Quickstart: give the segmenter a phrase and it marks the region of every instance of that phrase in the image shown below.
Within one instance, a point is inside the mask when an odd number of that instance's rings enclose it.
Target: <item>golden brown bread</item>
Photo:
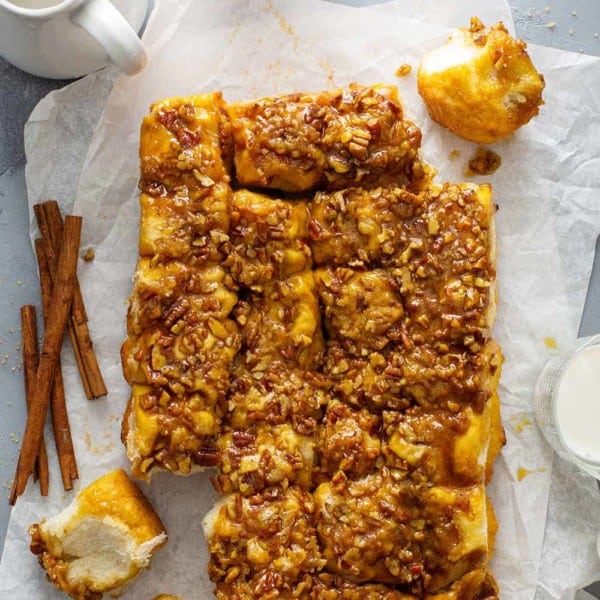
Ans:
[[[307,231],[308,209],[307,202],[282,200],[244,190],[237,190],[233,195],[231,210],[231,228],[230,232],[231,250],[224,264],[232,274],[233,279],[242,286],[257,289],[259,285],[272,280],[282,279],[311,267],[311,254],[307,242]]]
[[[216,595],[219,600],[241,600],[265,598],[277,591],[282,598],[305,597],[310,590],[311,573],[320,571],[326,563],[320,552],[313,515],[314,511],[314,502],[310,493],[293,486],[286,489],[274,487],[260,494],[245,497],[235,494],[224,497],[205,518],[204,525],[212,558],[209,567],[209,575],[216,584]]]
[[[359,582],[379,582],[402,586],[406,590],[418,595],[426,591],[436,591],[452,583],[487,561],[488,539],[485,494],[482,485],[465,487],[420,486],[404,478],[402,472],[385,468],[363,478],[351,480],[339,477],[320,485],[314,493],[317,528],[328,570]]]
[[[423,58],[417,75],[418,89],[432,118],[461,137],[482,144],[496,142],[507,137],[538,114],[545,82],[542,75],[537,72],[526,50],[526,45],[523,41],[512,38],[501,22],[489,28],[485,27],[477,18],[473,16],[470,28],[459,29],[452,34],[445,46],[432,51]]]
[[[412,123],[403,119],[403,112],[396,87],[387,85],[363,86],[352,84],[346,88],[313,94],[293,94],[232,105],[228,107],[234,143],[236,178],[243,186],[267,187],[290,192],[301,192],[317,188],[338,189],[356,185],[390,182],[408,184],[419,181],[423,176],[423,168],[418,155],[421,138],[420,130]]]
[[[217,467],[211,482],[225,497],[204,521],[210,553],[209,573],[219,599],[394,600],[493,600],[498,592],[488,571],[497,525],[485,488],[493,461],[504,442],[497,392],[502,356],[491,335],[497,305],[492,191],[488,185],[432,183],[419,155],[420,131],[404,118],[395,87],[351,85],[346,89],[314,94],[295,94],[227,106],[219,94],[170,99],[154,105],[141,130],[142,179],[140,253],[122,355],[125,374],[133,389],[122,432],[136,477],[148,477],[155,468],[186,474],[202,467]]]
[[[313,470],[316,466],[315,456],[317,439],[314,434],[305,435],[296,431],[290,423],[271,425],[266,423],[242,429],[231,429],[225,426],[217,441],[217,447],[220,456],[219,473],[214,479],[216,489],[223,494],[237,492],[247,496],[272,486],[287,487],[294,484],[307,489],[313,486]]]
[[[140,134],[141,190],[140,258],[137,267],[127,320],[128,335],[121,352],[125,378],[132,386],[132,394],[123,423],[123,439],[136,477],[147,478],[157,469],[186,473],[218,463],[214,441],[225,410],[225,394],[228,388],[230,367],[242,341],[235,322],[228,318],[237,300],[237,285],[220,264],[230,251],[229,235],[232,194],[229,183],[232,158],[230,127],[221,93],[164,99],[154,104],[143,121]]]
[[[242,351],[239,356],[239,360],[247,369],[262,372],[274,361],[286,362],[293,367],[309,370],[316,369],[322,360],[324,345],[320,314],[313,271],[307,270],[282,280],[276,280],[265,285],[263,292],[250,295],[247,300],[238,302],[234,314],[240,329],[242,341]]]
[[[155,197],[178,190],[183,186],[189,190],[192,199],[202,196],[205,188],[210,188],[216,181],[228,182],[231,160],[231,145],[229,121],[225,112],[226,106],[221,94],[217,93],[164,99],[151,105],[149,114],[142,121],[140,139],[141,189]]]
[[[154,552],[167,542],[167,535],[158,515],[136,485],[131,481],[123,470],[116,470],[108,473],[79,492],[74,501],[61,513],[30,528],[32,553],[36,554],[49,579],[53,584],[76,600],[99,600],[104,593],[118,590],[137,575],[140,570],[148,566]]]

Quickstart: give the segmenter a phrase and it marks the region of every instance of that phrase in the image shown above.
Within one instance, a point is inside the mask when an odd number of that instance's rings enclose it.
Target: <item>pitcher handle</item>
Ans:
[[[89,0],[79,6],[71,16],[73,22],[87,31],[104,49],[111,61],[123,72],[128,75],[132,75],[140,71],[146,64],[147,56],[144,46],[136,33],[124,17],[109,0]]]

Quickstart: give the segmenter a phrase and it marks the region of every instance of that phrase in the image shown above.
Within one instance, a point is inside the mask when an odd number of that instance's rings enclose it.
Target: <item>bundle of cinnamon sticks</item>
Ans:
[[[33,474],[34,480],[39,479],[41,495],[48,495],[49,475],[47,454],[43,432],[49,408],[51,408],[53,430],[64,490],[72,490],[72,481],[79,477],[71,435],[60,361],[60,356],[65,330],[68,329],[83,387],[88,399],[93,399],[106,395],[107,391],[95,355],[87,324],[87,316],[77,276],[77,264],[82,222],[81,217],[67,216],[63,221],[58,205],[54,200],[33,206],[41,235],[35,242],[40,282],[45,330],[41,354],[38,354],[36,314],[32,304],[21,307],[23,365],[28,416],[13,485],[9,499],[11,505],[24,491],[29,477]]]

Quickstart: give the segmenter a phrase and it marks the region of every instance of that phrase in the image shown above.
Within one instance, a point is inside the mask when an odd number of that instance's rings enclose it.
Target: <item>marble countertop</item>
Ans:
[[[23,127],[32,109],[45,94],[69,82],[42,79],[25,74],[0,58],[0,251],[2,258],[0,265],[0,386],[2,392],[0,426],[0,489],[6,499],[10,489],[25,421],[23,379],[21,368],[19,312],[20,305],[30,303],[39,304],[39,287],[34,259],[28,235],[28,219],[24,173]],[[541,3],[527,0],[511,0],[518,35],[529,42],[600,56],[600,0],[545,0]],[[581,335],[589,335],[600,331],[600,270],[595,268],[586,305],[586,317],[582,322]],[[3,546],[9,511],[8,501],[0,501],[0,551]],[[348,4],[359,5],[369,3],[364,0],[344,0]],[[600,584],[588,589],[600,599]],[[52,470],[54,481],[58,486],[59,475],[57,470]],[[600,263],[598,253],[595,262]]]

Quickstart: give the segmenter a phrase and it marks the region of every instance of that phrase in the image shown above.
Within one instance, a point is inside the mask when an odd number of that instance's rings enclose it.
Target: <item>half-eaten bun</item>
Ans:
[[[150,563],[151,557],[157,549],[166,543],[167,537],[163,524],[148,501],[123,470],[115,470],[105,475],[82,490],[71,504],[63,511],[54,517],[31,526],[30,533],[32,539],[31,550],[36,554],[49,579],[53,584],[76,600],[99,600],[105,592],[116,592]]]

